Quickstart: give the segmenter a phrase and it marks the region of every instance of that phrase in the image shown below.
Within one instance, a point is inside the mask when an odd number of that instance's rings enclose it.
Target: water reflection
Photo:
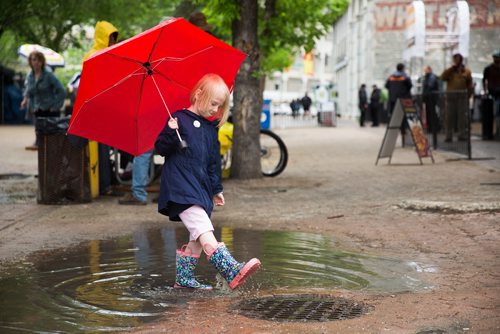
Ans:
[[[30,263],[14,263],[0,272],[0,333],[34,332],[82,332],[127,330],[141,324],[179,311],[179,307],[193,297],[214,298],[225,292],[218,289],[211,292],[197,292],[172,290],[175,278],[175,249],[189,238],[185,229],[166,228],[142,230],[129,236],[108,240],[95,240],[83,243],[71,249],[36,254]],[[410,291],[427,288],[422,282],[417,280],[414,268],[396,261],[359,255],[337,249],[330,238],[320,235],[305,233],[237,230],[222,228],[215,231],[216,236],[225,243],[237,259],[241,260],[256,256],[262,260],[263,267],[248,283],[243,290],[249,293],[258,289],[269,291],[288,288],[371,289],[387,292]],[[199,280],[203,283],[216,284],[215,271],[203,256],[196,272]]]

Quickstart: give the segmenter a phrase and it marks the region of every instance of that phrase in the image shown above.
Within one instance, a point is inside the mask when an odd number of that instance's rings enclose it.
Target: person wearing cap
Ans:
[[[496,50],[492,55],[493,59],[493,63],[484,68],[483,75],[483,86],[485,91],[485,95],[488,95],[492,97],[494,101],[494,114],[496,129],[495,139],[500,139],[500,50]]]

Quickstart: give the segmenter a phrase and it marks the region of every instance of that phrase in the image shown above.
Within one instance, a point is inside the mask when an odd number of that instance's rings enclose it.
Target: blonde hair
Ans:
[[[201,112],[204,113],[209,110],[212,98],[219,96],[224,98],[224,102],[219,108],[217,114],[214,116],[219,120],[218,127],[222,126],[227,120],[229,112],[229,98],[230,92],[224,80],[218,74],[209,73],[202,77],[191,91],[190,100],[191,104],[193,105],[197,104]],[[196,95],[199,89],[200,94]]]

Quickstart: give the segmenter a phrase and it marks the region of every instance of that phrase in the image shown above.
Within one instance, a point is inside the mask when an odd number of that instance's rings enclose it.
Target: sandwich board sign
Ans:
[[[416,107],[412,99],[398,99],[394,109],[389,123],[377,158],[376,165],[378,164],[378,160],[382,158],[389,158],[389,164],[390,164],[398,135],[399,135],[402,122],[404,121],[407,125],[406,129],[410,130],[412,140],[415,146],[420,163],[422,165],[422,158],[429,156],[434,164],[434,161],[428,140],[423,130],[422,124],[418,115]]]

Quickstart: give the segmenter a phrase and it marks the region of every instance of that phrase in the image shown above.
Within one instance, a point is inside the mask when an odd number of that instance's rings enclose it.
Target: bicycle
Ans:
[[[272,131],[265,129],[260,129],[260,136],[262,176],[273,177],[282,173],[286,167],[288,160],[288,153],[286,145],[280,137]],[[233,124],[228,121],[219,130],[218,137],[220,144],[221,164],[222,176],[226,178],[229,177],[231,162],[231,153],[233,133]],[[111,156],[112,166],[116,180],[120,184],[131,185],[131,174],[127,167],[132,161],[133,157],[116,149],[111,149]],[[157,155],[152,155],[148,176],[148,184],[151,184],[161,173],[162,158]]]
[[[288,160],[288,153],[286,145],[280,137],[272,131],[265,129],[260,129],[260,146],[262,175],[268,177],[273,177],[278,175],[283,172],[286,167]],[[233,125],[229,120],[219,129],[218,138],[219,138],[220,146],[222,174],[223,177],[228,177],[230,169],[232,156],[231,153],[233,133]]]

